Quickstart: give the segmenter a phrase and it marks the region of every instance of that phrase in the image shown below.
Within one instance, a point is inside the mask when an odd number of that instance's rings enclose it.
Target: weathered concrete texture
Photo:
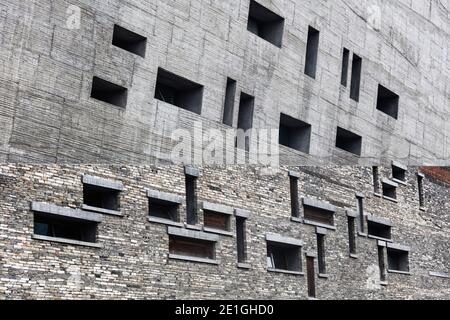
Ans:
[[[325,235],[325,256],[328,278],[317,278],[317,298],[322,299],[450,299],[449,271],[450,253],[450,184],[425,174],[424,185],[426,211],[420,211],[417,186],[417,168],[408,168],[406,183],[398,186],[398,204],[374,195],[371,168],[357,167],[309,167],[284,169],[270,175],[262,174],[258,169],[230,167],[222,169],[200,168],[198,182],[198,200],[235,208],[238,214],[244,212],[248,219],[246,228],[248,265],[250,270],[238,268],[237,263],[235,218],[231,217],[231,237],[212,233],[210,238],[201,230],[193,231],[182,226],[171,228],[169,232],[217,241],[215,265],[169,258],[168,227],[148,220],[148,189],[185,197],[184,182],[184,171],[182,167],[118,166],[102,166],[14,165],[0,165],[0,298],[80,298],[147,299],[180,298],[217,299],[222,298],[307,299],[306,277],[299,272],[288,274],[267,271],[266,236],[275,241],[290,241],[302,246],[303,272],[307,271],[304,254],[315,254],[317,250],[316,231]],[[120,197],[122,217],[106,215],[98,227],[98,248],[57,243],[33,239],[33,216],[29,204],[34,201],[49,203],[61,207],[80,208],[82,201],[82,174],[120,182],[124,185]],[[356,258],[349,255],[347,211],[357,211],[356,194],[364,196],[364,212],[392,222],[392,248],[410,248],[409,266],[411,274],[387,273],[387,286],[380,283],[377,250],[378,241],[358,234],[356,241]],[[299,178],[299,198],[308,198],[329,203],[336,208],[335,219],[336,231],[323,230],[291,220],[289,170],[295,170]],[[380,168],[381,178],[391,178],[391,168]],[[186,222],[185,203],[181,205],[181,222]],[[203,226],[203,213],[199,210],[199,226]]]
[[[291,164],[356,163],[364,164],[389,159],[401,159],[404,163],[448,165],[450,160],[450,63],[449,2],[434,0],[402,0],[394,1],[362,0],[330,1],[259,0],[260,3],[285,19],[282,47],[277,47],[247,31],[249,0],[174,1],[158,0],[114,0],[108,1],[74,0],[2,0],[0,4],[0,161],[16,162],[141,163],[155,161],[158,151],[170,151],[176,143],[170,137],[174,129],[181,128],[191,131],[195,121],[202,121],[204,131],[211,128],[223,130],[227,127],[221,124],[227,76],[237,81],[234,116],[234,126],[237,122],[240,91],[255,96],[254,128],[278,128],[281,112],[312,125],[311,155],[281,147],[283,158]],[[203,85],[204,93],[201,116],[154,99],[155,83],[158,66]],[[340,85],[343,46],[363,58],[360,102],[349,99],[349,89]],[[93,75],[128,88],[128,105],[124,110],[90,98]],[[114,23],[148,38],[146,58],[142,58],[111,45]],[[316,80],[304,75],[307,34],[309,25],[320,31],[318,63]],[[336,130],[338,126],[363,136],[362,159],[335,148]],[[379,84],[398,94],[400,98],[398,121],[376,110],[377,89]],[[68,10],[72,4],[81,8],[80,28],[72,30],[73,11]],[[377,27],[378,7],[381,21]]]

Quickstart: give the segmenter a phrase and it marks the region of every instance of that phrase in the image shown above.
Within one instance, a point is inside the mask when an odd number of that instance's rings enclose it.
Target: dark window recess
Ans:
[[[178,215],[179,204],[161,200],[157,199],[149,199],[149,216],[159,218],[163,219],[168,220],[175,222],[179,222],[179,213]]]
[[[336,143],[336,147],[338,148],[354,154],[358,156],[361,156],[362,144],[362,137],[356,134],[344,129],[338,127],[337,132]]]
[[[347,87],[348,79],[348,74],[349,60],[349,56],[350,54],[348,49],[344,48],[343,51],[342,69],[341,74],[341,84],[345,87]]]
[[[119,210],[119,191],[100,187],[87,184],[83,184],[83,204],[93,207],[110,210],[117,211]]]
[[[197,178],[189,175],[186,175],[185,179],[186,189],[186,200],[187,220],[187,224],[192,225],[193,225],[197,224],[198,220],[197,209]]]
[[[282,145],[308,154],[310,150],[311,130],[311,125],[299,120],[293,118],[284,114],[281,114],[280,121],[279,139],[279,143]]]
[[[392,236],[391,235],[391,226],[386,225],[378,223],[372,221],[368,221],[368,235],[371,236],[384,239],[391,240]]]
[[[296,177],[292,177],[291,175],[290,180],[290,189],[291,207],[291,211],[292,217],[299,218],[300,216],[299,202],[298,189],[298,178]]]
[[[401,181],[405,182],[406,180],[406,170],[405,170],[402,168],[398,167],[394,165],[392,167],[392,172],[393,178],[398,180]]]
[[[349,253],[353,255],[354,255],[357,253],[356,246],[356,237],[355,222],[355,218],[353,217],[348,217],[348,226],[349,246]]]
[[[206,210],[204,210],[204,226],[210,228],[226,231],[230,231],[230,216],[225,214],[220,213]]]
[[[380,194],[380,188],[379,167],[377,166],[373,166],[372,169],[373,183],[374,189],[374,193],[379,194]]]
[[[284,18],[276,14],[253,0],[251,0],[250,5],[247,30],[258,36],[276,46],[281,48],[282,44],[283,33],[284,25]]]
[[[194,239],[175,236],[169,236],[169,250],[170,254],[201,258],[208,259],[215,259],[215,242]]]
[[[315,262],[313,257],[307,257],[307,264],[306,262],[307,268],[307,275],[308,293],[308,297],[313,298],[317,297],[316,296],[315,283]]]
[[[112,44],[120,48],[132,53],[140,56],[145,57],[146,50],[147,38],[126,29],[115,24],[114,28]]]
[[[397,249],[388,248],[387,250],[388,262],[388,270],[396,271],[409,272],[409,252],[405,251],[395,250]]]
[[[34,217],[34,234],[50,237],[67,239],[79,241],[96,243],[97,223],[74,219],[44,215],[35,212]]]
[[[360,92],[361,74],[362,68],[362,59],[354,53],[353,57],[352,66],[352,74],[351,83],[350,94],[350,98],[357,102],[359,102]]]
[[[238,119],[238,128],[239,130],[237,134],[237,146],[248,151],[250,147],[250,138],[248,130],[252,129],[253,125],[254,101],[254,97],[249,95],[245,93],[241,93],[240,99]]]
[[[394,118],[394,119],[398,119],[399,96],[393,92],[381,85],[379,85],[378,89],[377,106],[377,110],[378,110]]]
[[[321,234],[317,234],[317,241],[318,259],[319,273],[322,274],[326,274],[326,269],[325,250],[325,235]]]
[[[365,231],[365,227],[364,222],[365,224],[364,217],[364,198],[359,196],[357,196],[357,205],[358,209],[359,225],[360,230],[363,234]]]
[[[316,77],[317,64],[319,47],[320,32],[314,28],[310,26],[308,30],[308,36],[306,52],[305,70],[305,74],[315,79]]]
[[[193,112],[197,114],[201,114],[203,95],[203,91],[204,87],[201,85],[167,71],[161,68],[158,69],[157,81],[155,89],[155,98],[159,100],[176,106],[183,109]]]
[[[378,246],[378,258],[380,274],[380,281],[385,282],[386,280],[386,274],[385,257],[385,253],[384,255],[385,248],[381,246]]]
[[[128,90],[123,87],[104,80],[97,77],[93,77],[92,87],[91,92],[91,98],[111,104],[119,107],[126,108],[127,102]]]
[[[423,181],[424,180],[422,176],[418,176],[418,185],[419,199],[419,203],[420,207],[424,207],[425,203],[424,198]]]
[[[322,224],[333,226],[334,226],[334,212],[314,207],[304,205],[303,207],[304,213],[304,219]]]
[[[236,234],[237,250],[238,262],[241,263],[245,263],[247,260],[246,239],[246,219],[241,217],[236,217]]]
[[[398,189],[394,186],[386,183],[382,183],[382,188],[383,196],[384,196],[391,199],[397,199],[397,194],[396,189]]]
[[[233,126],[234,108],[236,89],[237,85],[235,80],[228,78],[227,77],[227,82],[225,96],[223,114],[223,124],[227,125],[231,127]]]
[[[300,272],[301,268],[300,247],[291,245],[277,243],[268,241],[267,244],[267,258],[268,268],[280,270]]]

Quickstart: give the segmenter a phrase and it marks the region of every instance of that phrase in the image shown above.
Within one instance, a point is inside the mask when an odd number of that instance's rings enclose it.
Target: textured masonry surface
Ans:
[[[95,1],[91,0],[2,0],[0,4],[0,162],[67,163],[147,163],[155,161],[158,151],[168,153],[176,143],[171,137],[173,129],[180,128],[192,131],[196,121],[202,121],[202,130],[214,129],[225,130],[227,126],[221,125],[227,76],[237,81],[233,122],[237,126],[239,96],[242,91],[255,97],[254,128],[278,128],[281,112],[312,125],[310,155],[280,147],[285,164],[357,163],[362,164],[398,159],[407,164],[449,165],[450,155],[450,78],[449,4],[445,1],[431,0],[405,0],[389,1],[367,0],[326,1],[262,0],[258,2],[285,19],[281,49],[246,30],[250,0],[173,1],[159,0],[144,1],[132,0]],[[204,93],[201,116],[154,99],[156,76],[160,67],[203,85]],[[361,92],[358,104],[349,98],[350,89],[340,85],[343,47],[362,58]],[[125,109],[90,98],[92,80],[94,75],[128,89],[128,102]],[[146,54],[143,58],[112,45],[113,31],[116,24],[147,38]],[[335,148],[336,127],[341,127],[364,137],[361,159]],[[315,80],[304,74],[307,36],[309,26],[320,31],[318,64]],[[400,96],[398,121],[376,109],[379,83]],[[79,29],[75,20],[77,7],[80,11]]]
[[[185,198],[183,167],[155,166],[103,166],[13,165],[0,165],[0,298],[75,298],[149,299],[178,298],[307,299],[306,276],[301,273],[288,274],[268,272],[266,258],[266,239],[302,245],[303,271],[306,272],[305,255],[317,255],[316,231],[325,235],[325,255],[328,278],[316,278],[317,298],[322,299],[450,299],[449,269],[450,253],[450,187],[443,170],[425,169],[424,187],[426,211],[420,210],[417,186],[417,168],[408,168],[406,184],[398,187],[398,204],[373,195],[372,168],[356,167],[317,167],[289,168],[299,179],[299,198],[307,198],[309,204],[328,204],[334,206],[336,230],[325,230],[291,220],[289,172],[287,168],[271,174],[252,168],[229,167],[225,169],[198,168],[198,201],[217,208],[234,208],[237,216],[247,217],[247,269],[238,268],[237,263],[235,219],[233,215],[231,226],[232,237],[201,231],[203,223],[202,210],[199,209],[199,230],[191,230],[183,226],[171,227],[148,221],[148,189]],[[117,181],[123,186],[120,198],[122,216],[103,215],[98,227],[98,248],[33,239],[33,216],[30,203],[45,203],[40,210],[54,211],[58,210],[67,215],[79,214],[83,199],[81,174],[104,179],[99,181]],[[410,248],[410,274],[387,273],[387,285],[380,283],[377,251],[378,241],[358,234],[356,241],[356,258],[349,256],[347,212],[357,212],[356,194],[364,196],[365,214],[391,221],[393,243],[390,248]],[[215,265],[169,258],[169,233],[217,241]],[[380,168],[380,178],[390,178],[391,168]],[[187,220],[184,200],[180,211],[182,223]],[[436,172],[441,172],[442,181],[434,178]]]

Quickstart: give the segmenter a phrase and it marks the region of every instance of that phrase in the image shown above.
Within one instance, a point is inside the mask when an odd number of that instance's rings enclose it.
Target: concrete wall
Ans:
[[[175,143],[169,138],[175,128],[192,129],[194,121],[202,121],[204,130],[211,128],[226,129],[220,125],[227,77],[237,80],[237,89],[234,120],[236,125],[240,90],[255,96],[254,128],[278,128],[280,112],[312,124],[311,156],[281,147],[285,164],[357,163],[364,164],[390,159],[400,159],[409,164],[448,164],[450,157],[449,103],[450,99],[449,9],[447,1],[417,0],[381,1],[373,0],[327,1],[259,0],[263,5],[285,18],[283,44],[281,49],[247,31],[248,0],[207,1],[125,0],[98,1],[84,0],[2,0],[0,9],[0,162],[148,163],[154,162],[158,151],[170,150]],[[205,85],[202,112],[200,116],[153,99],[158,66]],[[349,99],[349,88],[340,87],[342,51],[344,46],[363,58],[360,103]],[[129,98],[125,110],[89,98],[93,75],[129,88]],[[147,55],[144,59],[111,45],[113,27],[116,23],[148,38]],[[309,24],[320,31],[320,47],[316,80],[304,75],[307,33]],[[363,136],[362,158],[356,158],[334,147],[338,125]],[[394,119],[376,110],[377,87],[379,83],[400,95],[399,120]],[[80,29],[71,29],[74,16],[71,5],[81,8]],[[381,20],[377,24],[378,8]]]
[[[147,218],[148,207],[147,188],[163,192],[174,193],[184,198],[184,172],[182,167],[115,166],[1,165],[0,170],[0,298],[76,298],[151,299],[176,298],[213,299],[218,298],[307,299],[306,276],[268,272],[266,258],[266,233],[302,240],[303,271],[306,271],[305,252],[316,253],[316,230],[313,226],[291,221],[288,171],[284,169],[272,174],[265,174],[254,168],[201,169],[198,181],[198,200],[249,210],[250,216],[247,222],[248,270],[237,268],[237,260],[234,217],[232,220],[232,236],[220,235],[216,253],[219,265],[213,265],[169,259],[168,226],[149,222]],[[450,217],[449,184],[426,175],[424,181],[426,211],[419,210],[417,183],[417,168],[408,168],[406,185],[400,184],[397,203],[373,195],[371,168],[357,167],[305,167],[294,171],[299,175],[299,196],[327,202],[336,207],[335,220],[336,230],[327,232],[325,243],[325,250],[328,278],[317,278],[317,298],[322,299],[450,299],[449,281]],[[82,203],[82,173],[124,183],[120,198],[122,217],[104,214],[98,229],[98,242],[103,248],[95,248],[48,242],[33,239],[33,215],[30,209],[30,201],[45,202],[65,207],[80,208]],[[356,210],[356,193],[364,196],[365,212],[391,221],[393,225],[392,234],[394,243],[410,247],[410,275],[387,273],[387,285],[380,285],[376,240],[357,235],[357,259],[349,256],[346,210]],[[388,167],[380,169],[381,178],[389,178],[391,173]],[[444,272],[448,278],[432,276],[430,272]],[[185,222],[185,204],[181,210],[181,222]],[[201,210],[199,226],[204,223]]]

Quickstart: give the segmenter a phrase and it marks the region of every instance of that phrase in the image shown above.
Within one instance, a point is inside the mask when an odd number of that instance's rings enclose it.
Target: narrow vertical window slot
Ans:
[[[352,67],[352,76],[351,81],[350,96],[354,101],[359,102],[360,94],[361,73],[362,67],[362,60],[358,55],[354,54],[353,56]]]
[[[345,87],[347,87],[348,80],[348,76],[349,58],[350,53],[349,50],[346,48],[344,48],[343,51],[342,72],[341,70],[341,85]]]
[[[308,30],[308,36],[306,54],[305,70],[305,74],[315,79],[316,77],[317,65],[319,46],[320,32],[314,28],[310,26]]]
[[[224,124],[231,127],[233,126],[234,110],[235,97],[236,91],[237,82],[231,78],[227,78],[227,82],[226,87],[224,104],[223,115],[223,124]]]

